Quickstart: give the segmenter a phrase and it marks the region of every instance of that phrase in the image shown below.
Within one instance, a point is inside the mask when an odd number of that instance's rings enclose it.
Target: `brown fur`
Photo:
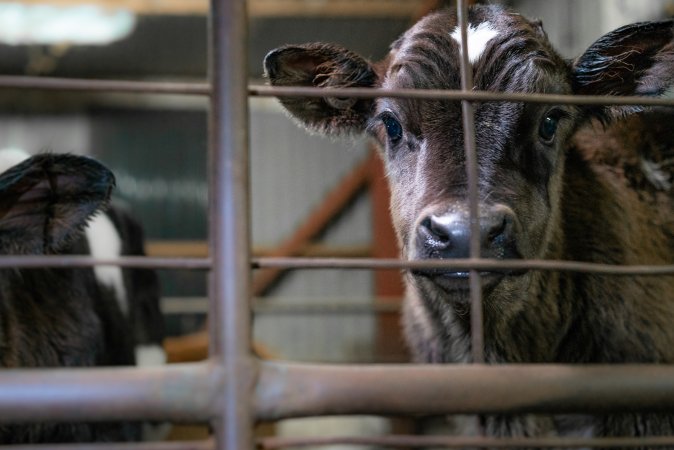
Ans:
[[[491,102],[475,106],[477,156],[479,167],[481,253],[486,257],[567,260],[614,264],[673,264],[674,229],[671,113],[655,112],[639,115],[634,107],[583,107]],[[530,270],[523,273],[483,273],[486,360],[491,363],[544,362],[575,363],[674,362],[674,277],[616,276]],[[340,105],[324,101],[282,100],[289,112],[310,129],[328,134],[352,133],[367,129],[381,147],[391,187],[393,220],[405,259],[465,257],[468,252],[458,249],[467,231],[467,193],[460,103],[381,98]],[[471,8],[468,19],[473,28],[485,22],[498,31],[473,66],[476,90],[566,94],[659,95],[671,84],[674,65],[672,21],[627,26],[601,38],[573,63],[565,62],[552,48],[539,22],[533,22],[497,6]],[[323,44],[283,47],[271,52],[264,63],[272,85],[311,85],[319,68],[310,61],[330,59],[344,70],[367,67],[363,73],[378,75],[371,87],[433,89],[459,89],[459,46],[450,36],[458,23],[453,10],[429,14],[395,42],[383,63],[371,64],[353,53]],[[408,273],[404,323],[406,335],[417,361],[441,363],[471,361],[468,291],[466,274],[448,271]],[[667,415],[614,415],[570,420],[550,417],[488,418],[488,430],[495,435],[581,434],[589,429],[595,435],[645,435],[674,433],[674,419]],[[370,79],[342,73],[338,79]],[[352,62],[347,66],[335,54]]]

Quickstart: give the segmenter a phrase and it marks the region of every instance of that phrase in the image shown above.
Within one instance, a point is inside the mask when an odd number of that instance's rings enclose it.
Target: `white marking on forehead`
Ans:
[[[499,34],[497,30],[491,26],[490,22],[484,22],[475,27],[471,24],[467,30],[467,39],[468,57],[471,64],[475,64],[483,54],[486,49],[488,42]],[[461,29],[457,26],[451,34],[451,36],[459,45],[460,50],[461,48]]]

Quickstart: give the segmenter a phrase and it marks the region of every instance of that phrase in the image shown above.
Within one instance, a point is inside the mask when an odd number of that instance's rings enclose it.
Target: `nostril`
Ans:
[[[504,235],[507,227],[508,221],[506,216],[504,215],[501,220],[496,222],[494,226],[492,226],[488,233],[487,237],[489,242],[493,242]]]
[[[430,251],[443,251],[449,247],[451,239],[451,233],[436,220],[434,220],[433,216],[428,216],[421,221],[418,228],[418,236],[420,245]]]
[[[483,238],[482,245],[483,254],[489,257],[500,259],[507,258],[518,258],[519,253],[516,247],[515,224],[516,218],[512,213],[499,211],[493,214],[490,219],[485,219],[483,223]]]
[[[438,241],[443,244],[448,244],[450,241],[451,233],[446,224],[434,216],[432,216],[427,219],[428,221],[428,226],[434,238]]]

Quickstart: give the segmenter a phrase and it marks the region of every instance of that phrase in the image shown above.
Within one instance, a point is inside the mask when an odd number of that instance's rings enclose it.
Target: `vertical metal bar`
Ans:
[[[247,58],[247,17],[245,0],[211,0],[210,33],[210,59],[209,74],[212,85],[210,120],[209,210],[210,244],[213,257],[213,267],[210,274],[211,311],[209,316],[211,355],[216,370],[223,369],[226,379],[222,391],[217,393],[214,429],[216,448],[226,450],[239,450],[253,448],[253,419],[252,396],[253,388],[249,294],[250,286],[250,262],[248,180],[249,170],[248,149]]]
[[[464,100],[462,104],[462,110],[464,137],[464,144],[468,185],[468,195],[470,226],[470,257],[474,259],[480,257],[479,193],[478,188],[478,172],[475,136],[474,109],[472,103]],[[481,285],[479,272],[471,269],[470,274],[471,317],[471,338],[473,362],[478,363],[484,363],[484,335]],[[469,60],[467,47],[468,7],[466,0],[458,0],[458,18],[461,35],[461,79],[463,91],[472,91],[473,85],[472,67]]]

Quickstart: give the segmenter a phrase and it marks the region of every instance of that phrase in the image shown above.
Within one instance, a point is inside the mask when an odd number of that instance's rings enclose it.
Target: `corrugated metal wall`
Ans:
[[[367,146],[363,140],[355,140],[346,144],[308,135],[285,117],[275,100],[258,99],[251,102],[251,146],[253,239],[254,245],[273,246],[292,233],[313,207],[320,203],[328,190],[337,183],[358,162],[367,155]],[[371,360],[373,316],[369,314],[331,314],[299,313],[291,315],[262,314],[255,318],[255,336],[282,357],[303,360],[338,361]],[[285,277],[268,298],[261,299],[259,303],[278,305],[306,304],[313,305],[342,303],[368,305],[372,300],[372,273],[367,271],[322,271],[296,271]],[[367,197],[362,197],[326,233],[321,242],[337,245],[367,245],[371,239],[371,209]]]
[[[32,153],[39,151],[62,151],[66,148],[70,153],[87,154],[91,147],[89,122],[85,114],[51,115],[38,115],[40,116],[4,114],[0,117],[0,149],[11,148],[19,148]]]
[[[662,17],[666,7],[672,5],[671,0],[598,0],[594,1],[580,0],[551,1],[529,0],[515,0],[510,2],[514,9],[526,16],[541,18],[548,36],[555,47],[563,56],[571,58],[578,56],[593,42],[600,36],[625,24],[647,20],[656,20]]]

